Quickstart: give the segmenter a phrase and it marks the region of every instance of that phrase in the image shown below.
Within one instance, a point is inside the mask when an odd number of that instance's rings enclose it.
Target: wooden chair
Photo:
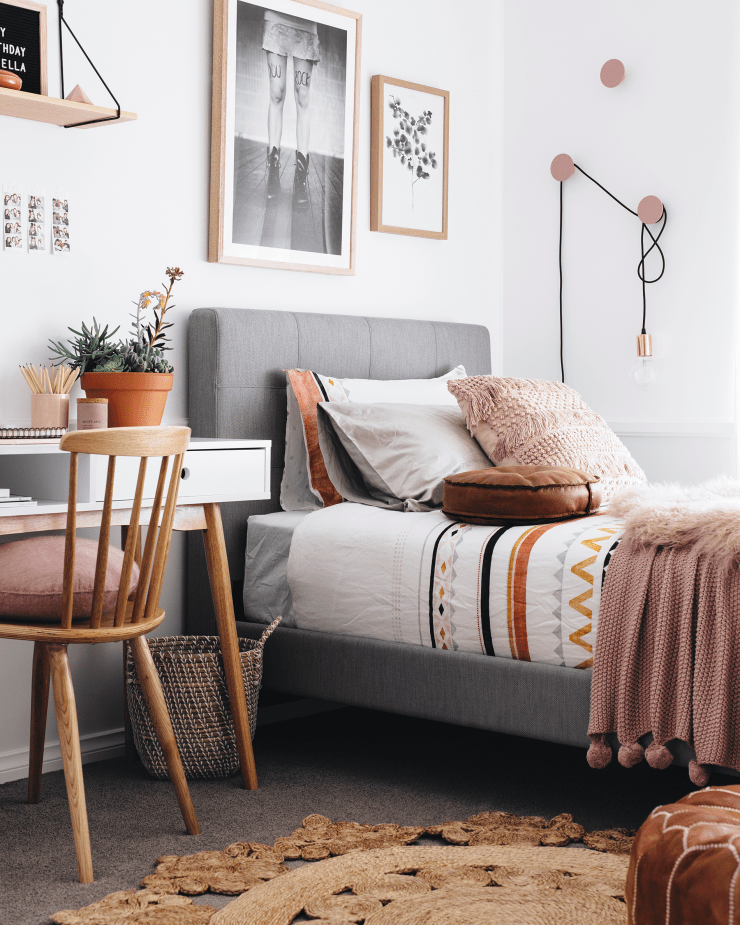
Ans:
[[[75,701],[67,653],[67,645],[128,640],[150,713],[165,756],[188,833],[200,833],[159,679],[144,635],[158,627],[166,614],[158,605],[169,548],[183,459],[191,432],[186,427],[143,427],[70,432],[61,439],[60,449],[71,452],[66,536],[23,540],[0,547],[0,554],[28,565],[23,582],[35,607],[34,580],[55,559],[64,569],[53,611],[29,614],[21,593],[17,608],[4,604],[0,618],[0,638],[34,641],[29,780],[29,803],[39,800],[50,676],[53,692],[80,879],[81,883],[93,882],[93,874]],[[109,456],[106,487],[99,542],[76,538],[77,475],[79,453]],[[117,456],[140,457],[137,483],[124,552],[109,547],[115,471]],[[137,571],[135,557],[148,457],[162,457],[151,516],[153,525],[161,518],[160,529],[148,529],[135,592],[130,587]],[[6,563],[3,567],[3,584],[18,580]],[[166,486],[169,457],[173,457],[168,487]],[[116,579],[111,590],[111,571]],[[83,599],[80,584],[88,595]]]

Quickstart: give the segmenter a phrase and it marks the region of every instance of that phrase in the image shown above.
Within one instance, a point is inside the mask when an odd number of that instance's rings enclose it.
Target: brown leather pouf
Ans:
[[[740,786],[708,787],[690,794],[675,803],[656,808],[639,830],[632,847],[625,894],[630,925],[733,925],[740,922]]]
[[[572,467],[522,465],[518,466],[499,466],[459,473],[445,477],[443,493],[443,512],[452,519],[468,523],[484,525],[523,525],[556,522],[591,515],[599,510],[602,494],[599,478]]]

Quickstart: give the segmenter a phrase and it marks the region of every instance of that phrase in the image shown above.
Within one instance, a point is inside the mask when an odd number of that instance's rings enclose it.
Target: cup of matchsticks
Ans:
[[[36,367],[30,363],[20,367],[21,372],[31,391],[31,428],[68,428],[69,414],[69,393],[79,374],[79,370],[74,370],[67,366],[60,366],[56,368]]]

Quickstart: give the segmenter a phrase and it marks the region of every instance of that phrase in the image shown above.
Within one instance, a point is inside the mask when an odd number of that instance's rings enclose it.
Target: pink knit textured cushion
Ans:
[[[458,401],[470,431],[494,464],[565,466],[582,470],[600,478],[604,505],[618,490],[646,482],[646,477],[626,448],[601,417],[590,409],[574,390],[562,383],[539,380],[479,376],[448,381],[448,388]]]
[[[65,538],[61,536],[26,539],[0,545],[0,616],[43,621],[61,617]],[[97,554],[97,541],[77,538],[76,547],[73,617],[80,618],[90,615]],[[123,561],[123,551],[111,546],[108,553],[103,611],[107,612],[115,607]],[[140,569],[134,565],[129,593],[137,587]]]

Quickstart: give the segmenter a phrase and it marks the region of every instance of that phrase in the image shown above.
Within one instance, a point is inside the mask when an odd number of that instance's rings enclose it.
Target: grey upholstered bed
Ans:
[[[247,522],[249,515],[279,510],[279,488],[283,469],[286,414],[285,368],[307,368],[340,376],[385,379],[437,377],[462,362],[471,376],[492,371],[488,329],[473,325],[335,315],[213,308],[196,310],[190,315],[189,338],[190,425],[194,436],[272,439],[272,501],[227,504],[223,514],[239,634],[257,638],[265,626],[244,622],[241,595]],[[266,649],[264,687],[284,693],[372,708],[551,741],[587,747],[591,672],[464,653],[455,653],[388,642],[280,627]],[[188,534],[188,632],[213,633],[215,624],[200,536]]]
[[[189,338],[190,425],[194,436],[272,439],[272,501],[224,505],[223,516],[239,633],[246,636],[259,637],[265,626],[245,622],[240,598],[248,515],[278,510],[285,445],[286,398],[284,368],[301,368],[359,378],[388,379],[425,378],[441,375],[461,362],[471,376],[492,372],[488,329],[476,325],[242,309],[202,308],[190,314]],[[472,654],[447,652],[396,643],[280,627],[265,651],[264,688],[286,693],[587,747],[591,672]],[[200,536],[188,533],[188,633],[213,633],[215,624]]]
[[[272,500],[223,505],[223,517],[239,634],[258,639],[265,626],[244,620],[242,592],[248,516],[278,511],[284,455],[287,406],[284,368],[306,368],[343,377],[387,379],[436,377],[463,363],[470,376],[491,372],[490,337],[485,327],[464,324],[273,311],[207,308],[192,312],[189,327],[189,422],[195,437],[272,439]],[[398,713],[588,748],[591,672],[508,659],[293,628],[278,628],[265,652],[264,687],[277,692]],[[215,633],[215,622],[202,543],[198,533],[188,532],[188,633]],[[675,740],[668,744],[677,764],[686,766],[695,753],[686,743]],[[652,735],[640,740],[646,746]]]

